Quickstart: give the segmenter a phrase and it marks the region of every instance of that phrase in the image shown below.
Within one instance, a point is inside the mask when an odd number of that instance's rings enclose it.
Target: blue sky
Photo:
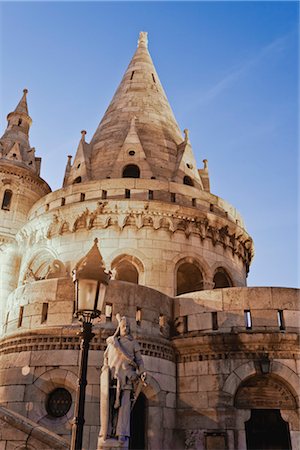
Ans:
[[[87,130],[87,141],[91,138],[114,93],[135,50],[139,31],[149,31],[149,49],[175,115],[181,129],[188,128],[199,168],[204,158],[208,158],[212,192],[233,204],[243,215],[247,229],[254,239],[256,252],[248,279],[249,286],[296,286],[299,269],[297,265],[298,99],[298,2],[264,2],[19,2],[0,2],[1,23],[0,118],[1,133],[6,128],[6,116],[16,105],[25,87],[29,89],[28,101],[33,124],[31,130],[31,145],[36,147],[37,155],[42,157],[42,176],[54,190],[61,187],[67,155],[75,153],[83,128]]]

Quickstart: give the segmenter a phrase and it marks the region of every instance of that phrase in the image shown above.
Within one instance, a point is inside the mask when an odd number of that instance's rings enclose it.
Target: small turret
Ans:
[[[21,99],[13,112],[10,112],[7,116],[7,127],[3,135],[0,139],[0,146],[1,150],[0,155],[0,159],[4,159],[26,167],[32,171],[39,175],[40,165],[40,158],[35,158],[35,149],[30,147],[29,138],[29,132],[32,120],[28,113],[27,96],[28,90],[24,88],[22,97]]]
[[[84,129],[81,132],[81,137],[76,153],[73,163],[71,165],[71,160],[72,156],[68,156],[68,160],[65,172],[65,175],[63,185],[64,187],[68,185],[83,182],[90,180],[90,153],[89,144],[85,141],[85,137],[87,133]]]

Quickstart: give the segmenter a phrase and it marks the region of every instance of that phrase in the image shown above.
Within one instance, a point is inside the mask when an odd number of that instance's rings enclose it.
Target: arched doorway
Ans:
[[[296,402],[295,398],[285,383],[282,382],[278,377],[268,374],[259,374],[246,379],[239,387],[235,396],[235,406],[240,409],[251,411],[251,415],[249,420],[245,422],[245,432],[246,436],[247,450],[291,450],[291,446],[289,424],[285,422],[281,415],[281,410],[296,410]]]
[[[115,278],[116,280],[125,281],[133,283],[138,284],[139,280],[139,274],[137,269],[134,264],[133,264],[125,259],[124,259],[114,266],[115,272]]]
[[[252,409],[250,419],[245,424],[247,450],[291,450],[289,427],[288,423],[282,419],[279,409]]]
[[[138,398],[131,413],[130,429],[130,433],[129,450],[145,450],[147,447],[147,400],[146,396],[141,392]]]

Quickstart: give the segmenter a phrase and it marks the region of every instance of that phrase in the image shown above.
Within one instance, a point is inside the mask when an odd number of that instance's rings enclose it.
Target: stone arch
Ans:
[[[179,295],[190,292],[194,292],[198,291],[203,290],[205,277],[205,271],[202,265],[199,260],[190,256],[179,259],[175,267],[175,295]]]
[[[56,369],[47,370],[40,375],[33,383],[33,387],[34,389],[32,397],[34,399],[35,403],[32,410],[33,412],[34,420],[50,429],[56,430],[54,429],[60,423],[70,422],[72,420],[74,413],[74,408],[78,379],[74,373],[66,369],[54,368]],[[46,406],[47,398],[51,392],[60,387],[67,389],[70,393],[72,397],[72,406],[65,416],[56,419],[48,417]],[[29,418],[31,418],[31,411],[29,411]]]
[[[254,361],[248,361],[235,369],[226,379],[223,386],[222,391],[226,393],[231,395],[232,401],[232,405],[237,391],[240,385],[244,382],[257,374],[255,366]],[[300,380],[296,373],[287,366],[277,361],[272,361],[270,366],[270,370],[269,375],[272,376],[272,375],[288,387],[295,399],[298,405],[299,403],[299,399],[298,395],[300,384]]]
[[[129,248],[116,249],[118,250],[113,252],[107,260],[107,267],[109,267],[110,265],[111,271],[114,267],[115,262],[119,262],[121,259],[126,258],[129,262],[133,264],[137,270],[139,275],[139,284],[145,284],[145,271],[144,262],[146,258],[144,254],[140,251],[135,249]]]
[[[55,251],[51,249],[47,248],[42,248],[37,251],[29,258],[24,262],[23,269],[20,275],[20,279],[22,283],[35,281],[46,278],[49,268],[53,261],[57,259],[57,255]]]
[[[185,175],[183,179],[183,184],[191,186],[194,186],[194,183],[191,177],[186,175]]]
[[[213,281],[214,276],[218,269],[220,269],[224,270],[231,281],[232,284],[231,287],[236,287],[241,286],[241,284],[240,280],[237,274],[236,276],[235,269],[225,260],[219,260],[211,266],[210,267],[211,277],[211,281]],[[243,283],[242,286],[245,286],[245,283]]]
[[[224,288],[233,287],[233,284],[232,279],[227,270],[221,266],[219,266],[215,271],[213,279],[214,285],[214,289],[219,288]]]
[[[140,278],[140,274],[144,272],[144,268],[142,263],[137,257],[130,255],[124,254],[119,255],[112,261],[111,266],[112,271],[115,273],[115,279],[121,281],[125,281],[134,283],[139,285]]]

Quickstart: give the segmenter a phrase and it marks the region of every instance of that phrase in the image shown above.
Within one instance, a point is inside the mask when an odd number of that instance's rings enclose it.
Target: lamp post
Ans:
[[[72,431],[71,450],[82,450],[82,445],[84,421],[85,395],[87,380],[88,355],[90,342],[94,336],[92,329],[92,323],[93,319],[100,317],[106,290],[110,277],[110,273],[105,272],[103,261],[97,245],[99,239],[95,239],[93,246],[86,256],[79,261],[73,271],[73,280],[75,284],[75,310],[74,314],[82,324],[82,328],[80,334],[81,341],[80,350],[78,379],[78,383]]]

